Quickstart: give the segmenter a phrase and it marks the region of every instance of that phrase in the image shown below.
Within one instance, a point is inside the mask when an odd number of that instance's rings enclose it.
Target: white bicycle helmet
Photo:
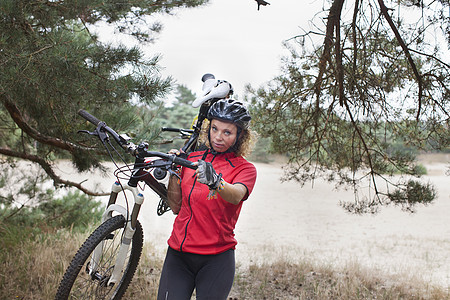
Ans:
[[[222,99],[228,96],[233,94],[233,89],[230,83],[224,80],[219,80],[215,79],[214,75],[208,73],[202,76],[202,80],[204,83],[202,89],[203,92],[201,96],[195,100],[192,104],[193,107],[198,107],[207,101],[211,99]]]

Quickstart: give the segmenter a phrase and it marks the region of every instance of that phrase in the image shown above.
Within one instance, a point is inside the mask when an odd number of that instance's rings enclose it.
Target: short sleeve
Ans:
[[[248,162],[247,162],[241,166],[237,171],[237,173],[231,183],[234,184],[239,183],[244,185],[247,189],[247,193],[243,199],[244,201],[248,198],[252,191],[254,187],[256,181],[257,173],[256,169],[254,165]]]

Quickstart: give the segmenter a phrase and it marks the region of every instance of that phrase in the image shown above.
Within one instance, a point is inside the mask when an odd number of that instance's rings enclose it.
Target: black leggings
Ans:
[[[233,283],[235,271],[235,256],[233,248],[217,255],[202,255],[189,253],[179,252],[169,247],[166,256],[162,271],[158,293],[158,300],[177,300],[190,299],[195,287],[196,295],[197,299],[226,299],[231,289]]]

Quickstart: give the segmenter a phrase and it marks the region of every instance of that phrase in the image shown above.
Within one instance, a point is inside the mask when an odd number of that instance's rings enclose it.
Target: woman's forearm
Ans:
[[[247,188],[242,184],[238,183],[234,184],[230,184],[226,182],[226,181],[222,179],[223,181],[223,185],[222,190],[220,186],[217,190],[221,197],[226,201],[232,204],[236,205],[240,203],[240,202],[245,196],[247,192]]]
[[[181,187],[179,182],[179,178],[175,176],[170,176],[168,186],[168,194],[167,192],[168,199],[168,203],[171,209],[174,214],[178,214],[181,208],[182,198]]]

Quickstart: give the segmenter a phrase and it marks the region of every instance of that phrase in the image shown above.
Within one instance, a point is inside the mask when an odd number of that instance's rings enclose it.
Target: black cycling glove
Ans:
[[[197,181],[204,184],[208,185],[209,188],[214,190],[218,188],[220,184],[222,176],[222,174],[217,174],[212,165],[210,162],[206,162],[203,160],[198,160],[198,166],[197,170],[198,172],[197,177]]]

